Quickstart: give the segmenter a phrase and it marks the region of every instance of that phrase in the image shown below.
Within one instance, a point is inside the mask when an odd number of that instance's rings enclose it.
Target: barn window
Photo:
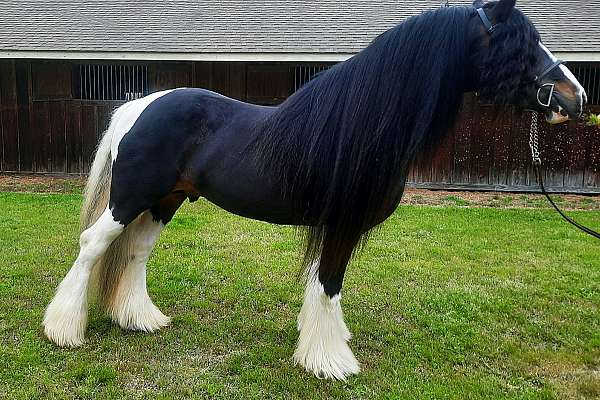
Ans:
[[[588,104],[593,105],[600,105],[600,64],[570,64],[568,66],[585,89],[588,96]]]
[[[295,92],[312,79],[318,74],[330,68],[332,65],[324,65],[321,64],[317,65],[300,65],[293,67],[293,91]]]
[[[127,101],[143,97],[149,93],[148,84],[148,70],[146,65],[133,64],[129,65],[89,64],[78,65],[78,78],[76,82],[79,84],[78,99],[88,100]]]

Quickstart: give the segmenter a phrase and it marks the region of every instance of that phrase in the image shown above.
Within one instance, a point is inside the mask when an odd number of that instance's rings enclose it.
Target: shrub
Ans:
[[[592,126],[596,126],[600,127],[600,114],[597,115],[590,113],[587,120],[587,125]]]

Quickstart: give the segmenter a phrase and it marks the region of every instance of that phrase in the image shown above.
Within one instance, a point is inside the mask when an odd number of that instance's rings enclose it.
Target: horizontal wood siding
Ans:
[[[24,60],[0,60],[0,171],[47,173],[84,173],[88,172],[98,140],[108,125],[112,113],[123,101],[77,100],[76,63],[64,61]],[[536,187],[537,181],[531,166],[528,139],[530,116],[518,114],[511,109],[497,116],[491,106],[481,105],[473,95],[466,95],[458,122],[437,150],[427,149],[409,173],[408,181],[415,186],[437,188],[516,190],[530,190]],[[293,65],[283,63],[209,62],[165,62],[161,63],[148,63],[148,84],[151,92],[177,87],[202,87],[240,100],[263,104],[278,104],[293,92]],[[549,187],[563,191],[600,193],[600,129],[571,122],[557,126],[540,123],[540,147],[545,169],[545,178]],[[593,111],[600,112],[600,107],[594,107]]]

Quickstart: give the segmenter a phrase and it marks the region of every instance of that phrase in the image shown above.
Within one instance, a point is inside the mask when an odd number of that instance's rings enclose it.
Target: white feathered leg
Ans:
[[[146,280],[146,264],[164,226],[161,222],[154,221],[151,212],[144,212],[134,223],[139,225],[135,227],[136,234],[133,251],[133,257],[123,272],[107,311],[115,322],[124,329],[152,332],[168,325],[171,321],[152,302],[147,291]]]
[[[60,346],[74,347],[82,344],[84,340],[84,333],[87,322],[87,294],[90,275],[93,266],[104,253],[112,242],[123,230],[124,226],[114,220],[111,211],[107,209],[94,224],[80,235],[80,252],[72,267],[59,286],[53,299],[48,306],[46,310],[43,323],[46,336],[53,342]]]
[[[315,274],[309,274],[304,297],[304,302],[298,317],[298,329],[300,333],[296,350],[294,354],[294,361],[319,377],[333,379],[344,380],[350,375],[360,373],[360,367],[347,343],[351,335],[344,321],[340,301],[342,297],[338,294],[331,298],[325,293],[323,285],[319,281]]]

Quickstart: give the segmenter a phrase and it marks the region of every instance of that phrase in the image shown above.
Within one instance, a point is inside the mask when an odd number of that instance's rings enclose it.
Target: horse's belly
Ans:
[[[302,225],[306,223],[296,214],[291,203],[284,200],[282,196],[266,187],[262,182],[251,180],[245,180],[248,176],[236,176],[228,174],[223,181],[219,179],[198,184],[202,196],[216,205],[234,214],[249,218],[277,224],[294,225]]]
[[[193,181],[200,194],[213,203],[226,210],[238,215],[277,224],[302,225],[307,223],[294,209],[293,200],[284,198],[282,191],[274,184],[273,180],[259,173],[251,155],[243,151],[248,143],[248,137],[239,131],[234,134],[215,135],[215,140],[205,143],[194,160],[191,168],[194,172]]]

